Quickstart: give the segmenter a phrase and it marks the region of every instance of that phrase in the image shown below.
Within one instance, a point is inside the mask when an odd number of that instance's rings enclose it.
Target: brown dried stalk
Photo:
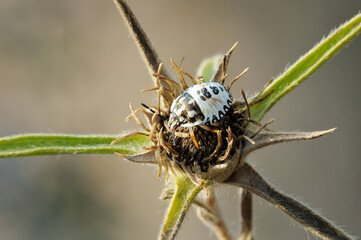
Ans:
[[[349,236],[339,228],[334,226],[330,221],[325,218],[320,216],[308,207],[283,193],[281,193],[270,186],[248,163],[244,163],[244,165],[229,178],[226,183],[240,187],[254,194],[255,194],[269,202],[273,205],[278,208],[298,222],[307,229],[316,235],[326,240],[336,239],[339,240],[349,240],[354,238]]]
[[[161,61],[148,38],[135,16],[127,4],[124,0],[114,0],[114,2],[122,16],[125,23],[133,37],[142,56],[144,61],[146,64],[150,74],[152,76],[157,73],[158,68],[162,61]],[[161,87],[169,89],[173,89],[166,80],[160,82]],[[171,79],[170,78],[165,68],[162,68],[160,74],[166,78]],[[169,93],[165,92],[166,97],[168,101],[172,101],[173,97]],[[154,79],[154,85],[157,86],[157,81],[158,80]]]
[[[198,208],[198,212],[197,210],[198,215],[203,222],[208,225],[212,226],[214,231],[216,235],[219,240],[230,240],[232,239],[226,226],[221,216],[219,208],[216,199],[215,191],[213,186],[209,186],[211,187],[208,187],[208,195],[203,196],[202,198],[198,197],[197,196],[196,202],[195,202]]]
[[[243,189],[242,193],[241,206],[242,226],[240,235],[238,239],[239,240],[253,240],[252,229],[252,202],[252,194],[248,191]]]

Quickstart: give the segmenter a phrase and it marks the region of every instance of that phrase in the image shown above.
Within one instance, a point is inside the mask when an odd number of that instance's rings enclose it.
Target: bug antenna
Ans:
[[[158,115],[161,119],[166,120],[167,120],[164,116],[160,115],[161,114],[156,112],[148,106],[143,103],[141,103],[142,106],[149,110],[153,113]]]

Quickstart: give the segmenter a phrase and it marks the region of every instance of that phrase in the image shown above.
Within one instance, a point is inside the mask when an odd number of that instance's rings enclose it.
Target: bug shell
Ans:
[[[230,109],[233,99],[230,93],[226,90],[225,86],[217,82],[207,82],[194,85],[187,89],[173,101],[170,111],[170,116],[168,124],[172,129],[178,126],[185,127],[190,127],[198,125],[210,125],[214,123],[220,122]]]

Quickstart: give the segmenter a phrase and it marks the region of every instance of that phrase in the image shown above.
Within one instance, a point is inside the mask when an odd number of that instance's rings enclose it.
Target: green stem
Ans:
[[[284,96],[294,88],[306,79],[319,68],[338,51],[361,31],[361,13],[359,13],[351,19],[343,24],[338,28],[333,31],[319,43],[314,46],[311,50],[301,57],[294,64],[289,67],[268,86],[260,96],[261,97],[270,94],[267,99],[250,107],[252,120],[260,121],[267,112]]]
[[[186,175],[180,174],[175,177],[175,190],[168,209],[163,226],[159,239],[163,240],[167,240],[174,239],[187,212],[189,208],[193,202],[198,193],[202,190],[202,187],[194,185]]]
[[[144,152],[143,147],[149,145],[149,137],[141,135],[128,138],[114,145],[110,145],[111,142],[119,136],[112,135],[77,135],[55,134],[29,134],[25,135],[20,135],[0,138],[0,158],[21,157],[27,156],[42,155],[73,154],[113,154],[114,152],[118,152],[122,154],[135,154]]]

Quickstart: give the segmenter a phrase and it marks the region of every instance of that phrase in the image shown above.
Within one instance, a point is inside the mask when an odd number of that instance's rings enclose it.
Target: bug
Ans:
[[[223,118],[228,112],[230,110],[233,98],[224,85],[218,82],[201,82],[188,88],[174,100],[171,106],[169,119],[168,121],[168,125],[173,132],[173,144],[175,145],[174,133],[176,128],[180,126],[183,127],[191,127],[201,125],[208,126],[222,122]],[[197,149],[200,149],[194,135],[190,128],[191,136]]]
[[[227,54],[222,59],[220,76],[215,75],[217,80],[213,79],[209,82],[205,82],[203,77],[200,76],[195,79],[189,74],[184,71],[177,66],[171,58],[171,61],[173,66],[177,72],[183,88],[183,91],[171,102],[168,117],[160,113],[160,99],[165,91],[171,92],[171,90],[160,86],[160,80],[169,81],[173,82],[160,74],[163,64],[161,63],[158,68],[157,74],[153,74],[157,81],[157,87],[142,90],[141,92],[154,90],[158,90],[158,112],[142,103],[141,105],[167,122],[167,126],[172,132],[173,145],[176,146],[175,131],[177,127],[185,127],[189,128],[189,134],[193,141],[197,150],[201,150],[199,146],[194,133],[192,127],[198,126],[208,131],[215,133],[220,136],[221,130],[214,129],[212,126],[221,126],[225,115],[228,113],[232,106],[233,98],[229,91],[234,82],[244,75],[249,70],[247,68],[230,82],[226,88],[223,84],[228,74],[225,73],[225,67],[227,63],[227,58],[232,52],[236,45],[236,43]],[[183,78],[183,74],[190,78],[195,85],[188,87]],[[180,86],[174,82],[176,86],[177,89],[181,90]],[[132,116],[136,113],[132,113]]]
[[[172,102],[168,123],[169,128],[173,131],[173,143],[175,146],[175,140],[174,133],[177,127],[191,127],[201,125],[208,126],[222,122],[223,118],[228,112],[230,110],[233,98],[224,85],[218,82],[201,82],[188,88]],[[191,136],[197,149],[199,150],[199,146],[191,129]],[[144,104],[142,106],[154,111]],[[160,117],[164,119],[161,115]]]
[[[184,91],[183,93],[174,100],[171,106],[168,124],[171,129],[174,129],[179,126],[184,127],[191,127],[199,125],[204,125],[208,126],[222,121],[223,117],[227,114],[231,106],[233,98],[224,85],[217,82],[204,82],[192,86]]]

